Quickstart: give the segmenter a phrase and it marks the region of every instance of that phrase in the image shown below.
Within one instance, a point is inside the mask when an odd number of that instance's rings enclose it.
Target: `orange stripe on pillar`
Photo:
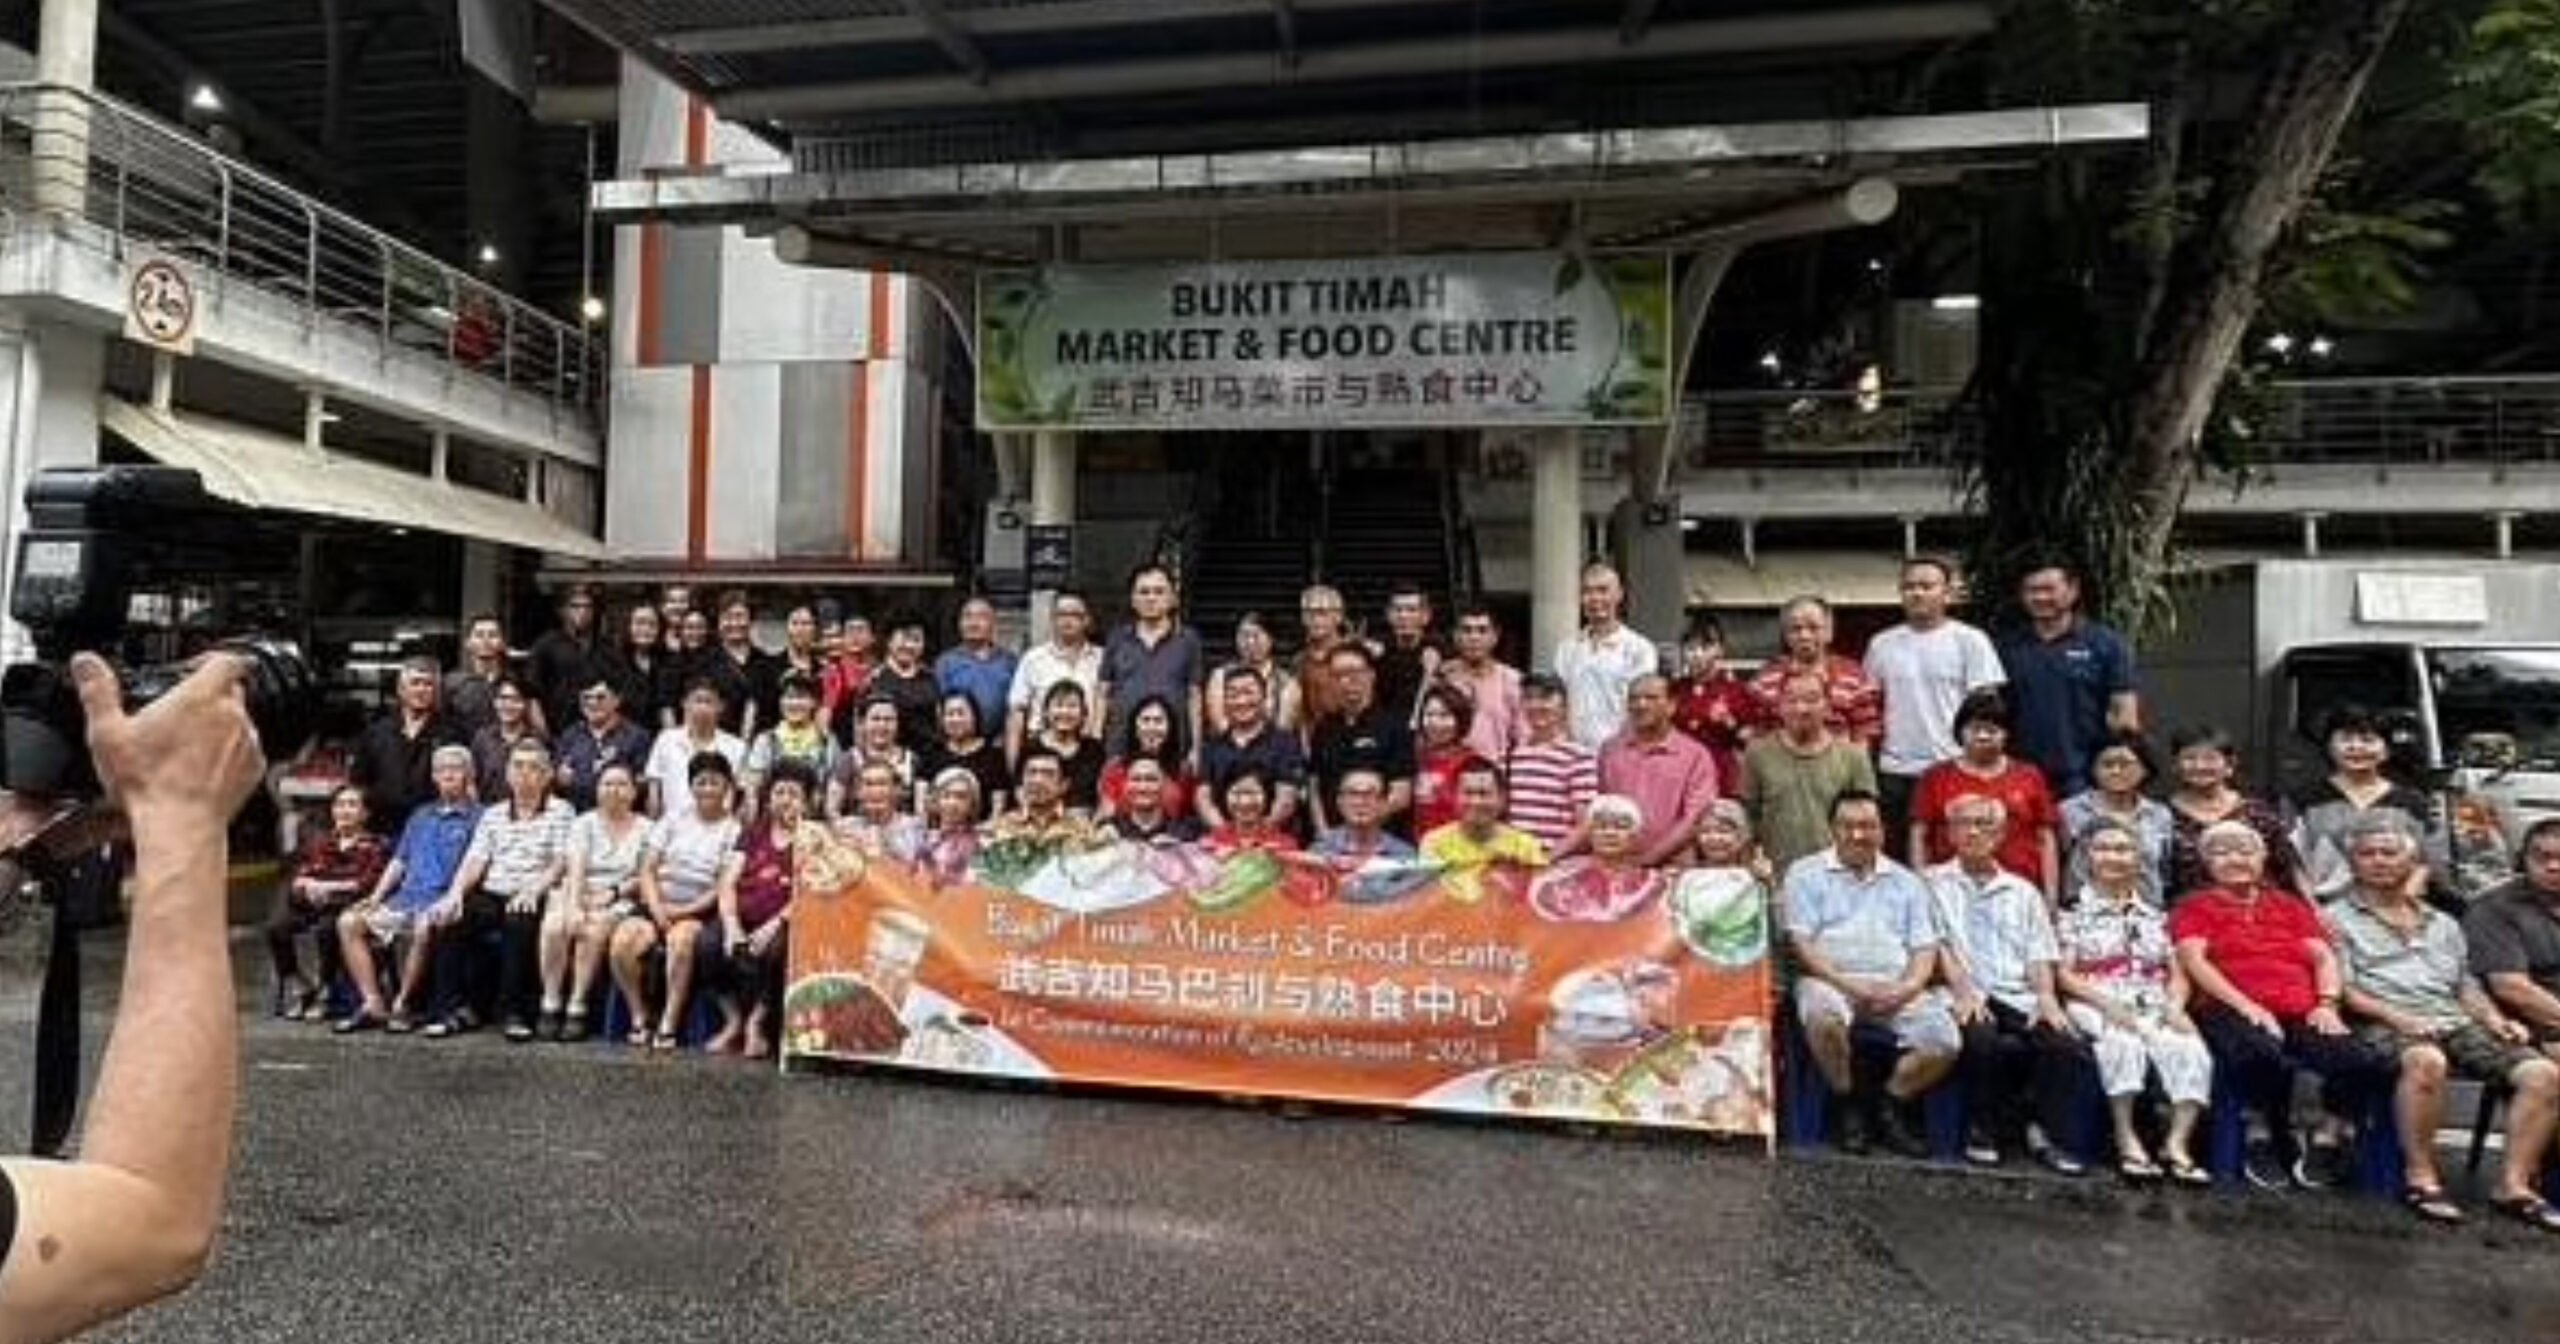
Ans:
[[[850,366],[851,382],[848,392],[848,442],[846,499],[846,534],[852,558],[858,561],[867,558],[869,547],[868,511],[869,495],[868,471],[870,419],[870,364],[856,361]]]
[[[697,364],[692,367],[688,444],[687,529],[687,554],[689,561],[700,562],[707,558],[708,540],[710,474],[713,428],[713,371],[710,365]]]

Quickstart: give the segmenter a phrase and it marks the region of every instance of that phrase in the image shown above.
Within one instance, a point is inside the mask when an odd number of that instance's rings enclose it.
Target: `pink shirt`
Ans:
[[[1474,675],[1461,659],[1453,657],[1443,663],[1439,674],[1442,682],[1469,695],[1473,715],[1465,740],[1474,753],[1499,764],[1507,759],[1513,746],[1528,737],[1520,716],[1521,673],[1505,664],[1489,660],[1482,675]]]
[[[1638,853],[1647,864],[1659,864],[1686,843],[1718,796],[1716,767],[1705,746],[1674,730],[1655,743],[1641,743],[1630,730],[1613,737],[1598,753],[1602,791],[1631,797],[1643,811],[1645,824],[1637,843]]]

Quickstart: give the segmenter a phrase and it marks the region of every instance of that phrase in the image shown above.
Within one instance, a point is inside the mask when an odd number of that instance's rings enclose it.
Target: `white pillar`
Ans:
[[[2320,512],[2304,512],[2300,516],[2302,550],[2304,558],[2318,558],[2321,554],[2321,539],[2320,530],[2325,514]]]
[[[325,451],[325,428],[331,418],[324,390],[315,387],[306,390],[304,397],[303,442],[306,450],[316,455]]]
[[[1551,668],[1554,652],[1578,627],[1580,571],[1585,558],[1580,450],[1577,436],[1572,431],[1543,431],[1530,436],[1530,451],[1533,463],[1531,621],[1531,661],[1539,668]]]
[[[90,106],[82,97],[93,85],[97,42],[98,0],[42,0],[36,58],[36,78],[41,85],[59,86],[40,95],[35,109],[31,139],[34,202],[38,210],[78,214],[85,205],[90,145]]]
[[[5,450],[0,457],[0,593],[6,593],[14,581],[17,538],[25,523],[23,496],[28,481],[40,471],[55,467],[96,465],[99,448],[98,402],[105,375],[106,339],[103,332],[51,322],[32,321],[15,328],[0,327],[0,433],[6,433]],[[0,661],[18,661],[33,654],[23,628],[5,618],[5,603],[0,603]]]
[[[1044,430],[1033,437],[1031,476],[1030,523],[1035,526],[1072,526],[1077,516],[1077,442],[1071,433]],[[1031,596],[1031,616],[1035,637],[1045,635],[1057,589],[1036,587]]]
[[[2494,530],[2494,544],[2495,554],[2500,560],[2512,559],[2514,552],[2514,525],[2522,515],[2519,511],[2501,510],[2491,514]]]

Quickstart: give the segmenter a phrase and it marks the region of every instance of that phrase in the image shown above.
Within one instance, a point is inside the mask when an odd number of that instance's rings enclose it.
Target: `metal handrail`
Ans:
[[[0,84],[0,222],[41,215],[37,180],[57,171],[86,185],[78,218],[96,230],[119,262],[139,253],[171,256],[198,270],[212,288],[238,283],[295,301],[307,329],[325,320],[375,337],[383,356],[434,360],[457,374],[487,378],[565,408],[592,412],[603,391],[601,344],[584,327],[556,318],[136,109],[91,92],[51,84]]]

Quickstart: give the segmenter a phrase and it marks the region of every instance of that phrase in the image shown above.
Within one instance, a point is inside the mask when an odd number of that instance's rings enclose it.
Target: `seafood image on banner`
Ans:
[[[831,1060],[933,1071],[1763,1135],[1773,1132],[1768,892],[1746,874],[1716,869],[1654,871],[1571,862],[1547,870],[1495,865],[1458,871],[1423,862],[1373,861],[1347,866],[1297,854],[1064,839],[993,846],[956,882],[893,859],[803,855],[785,1011],[786,1062]]]

